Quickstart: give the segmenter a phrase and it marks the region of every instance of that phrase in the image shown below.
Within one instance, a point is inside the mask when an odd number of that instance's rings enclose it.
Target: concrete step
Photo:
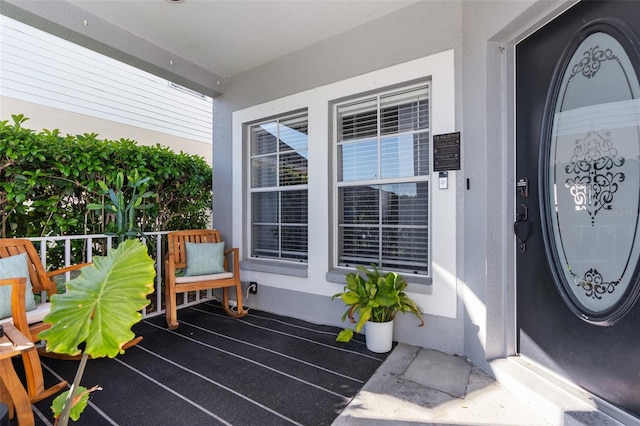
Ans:
[[[542,416],[524,406],[518,395],[508,392],[499,383],[465,359],[456,355],[402,344],[398,344],[378,370],[334,422],[332,426],[390,426],[461,425],[522,426],[536,426],[553,425]]]

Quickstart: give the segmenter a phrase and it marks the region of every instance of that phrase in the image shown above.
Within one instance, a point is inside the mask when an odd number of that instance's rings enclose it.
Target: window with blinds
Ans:
[[[285,117],[249,126],[250,164],[251,257],[306,262],[308,249],[307,234],[308,234],[307,213],[308,195],[307,191],[308,171],[308,123],[307,114]]]
[[[429,267],[429,85],[425,84],[343,103],[335,106],[336,138],[336,194],[337,258],[338,266],[377,265],[382,269],[429,275]]]

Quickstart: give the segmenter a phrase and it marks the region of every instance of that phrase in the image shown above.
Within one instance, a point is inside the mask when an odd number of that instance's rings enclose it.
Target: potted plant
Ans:
[[[342,322],[348,317],[351,323],[355,323],[355,331],[359,333],[366,323],[365,332],[367,347],[371,351],[381,353],[388,352],[392,345],[393,320],[397,312],[412,312],[420,321],[419,327],[424,325],[422,309],[403,291],[407,285],[406,280],[395,272],[381,273],[373,263],[371,271],[361,265],[356,268],[358,272],[346,274],[346,285],[343,291],[332,296],[332,300],[338,297],[343,301],[348,308],[342,317]],[[347,342],[351,340],[354,329],[345,329],[339,333],[336,341]],[[357,313],[359,317],[357,323],[355,319]]]

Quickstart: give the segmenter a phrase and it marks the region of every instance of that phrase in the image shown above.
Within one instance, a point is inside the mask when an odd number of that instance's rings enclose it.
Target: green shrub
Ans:
[[[197,228],[205,228],[211,224],[210,213],[212,205],[212,169],[201,157],[172,151],[159,145],[143,146],[129,139],[111,140],[99,140],[97,134],[70,135],[62,136],[58,130],[43,130],[38,133],[22,126],[27,119],[22,115],[12,115],[13,123],[0,120],[0,237],[38,237],[50,235],[69,235],[100,234],[108,231],[114,218],[102,211],[88,209],[90,203],[102,204],[107,201],[98,183],[102,181],[109,187],[114,187],[120,171],[126,174],[135,169],[141,177],[148,178],[147,190],[155,193],[155,197],[146,201],[154,206],[142,211],[136,219],[136,227],[145,232]],[[124,182],[125,198],[131,198],[131,187]],[[83,248],[74,246],[74,251],[81,252]]]

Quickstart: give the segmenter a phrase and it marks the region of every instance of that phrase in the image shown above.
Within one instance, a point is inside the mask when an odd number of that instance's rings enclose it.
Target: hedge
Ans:
[[[102,181],[111,189],[119,172],[124,172],[125,176],[137,169],[140,176],[149,178],[148,190],[156,193],[152,208],[142,211],[136,219],[138,227],[144,232],[208,227],[211,223],[210,213],[212,205],[212,168],[200,157],[181,152],[177,153],[159,145],[143,146],[129,139],[111,140],[100,140],[96,133],[62,136],[58,130],[43,130],[39,133],[22,126],[28,119],[21,115],[12,115],[13,123],[6,120],[0,122],[0,237],[34,237],[54,235],[77,235],[106,233],[113,227],[111,215],[86,208],[91,203],[103,203],[106,199],[97,182]]]

